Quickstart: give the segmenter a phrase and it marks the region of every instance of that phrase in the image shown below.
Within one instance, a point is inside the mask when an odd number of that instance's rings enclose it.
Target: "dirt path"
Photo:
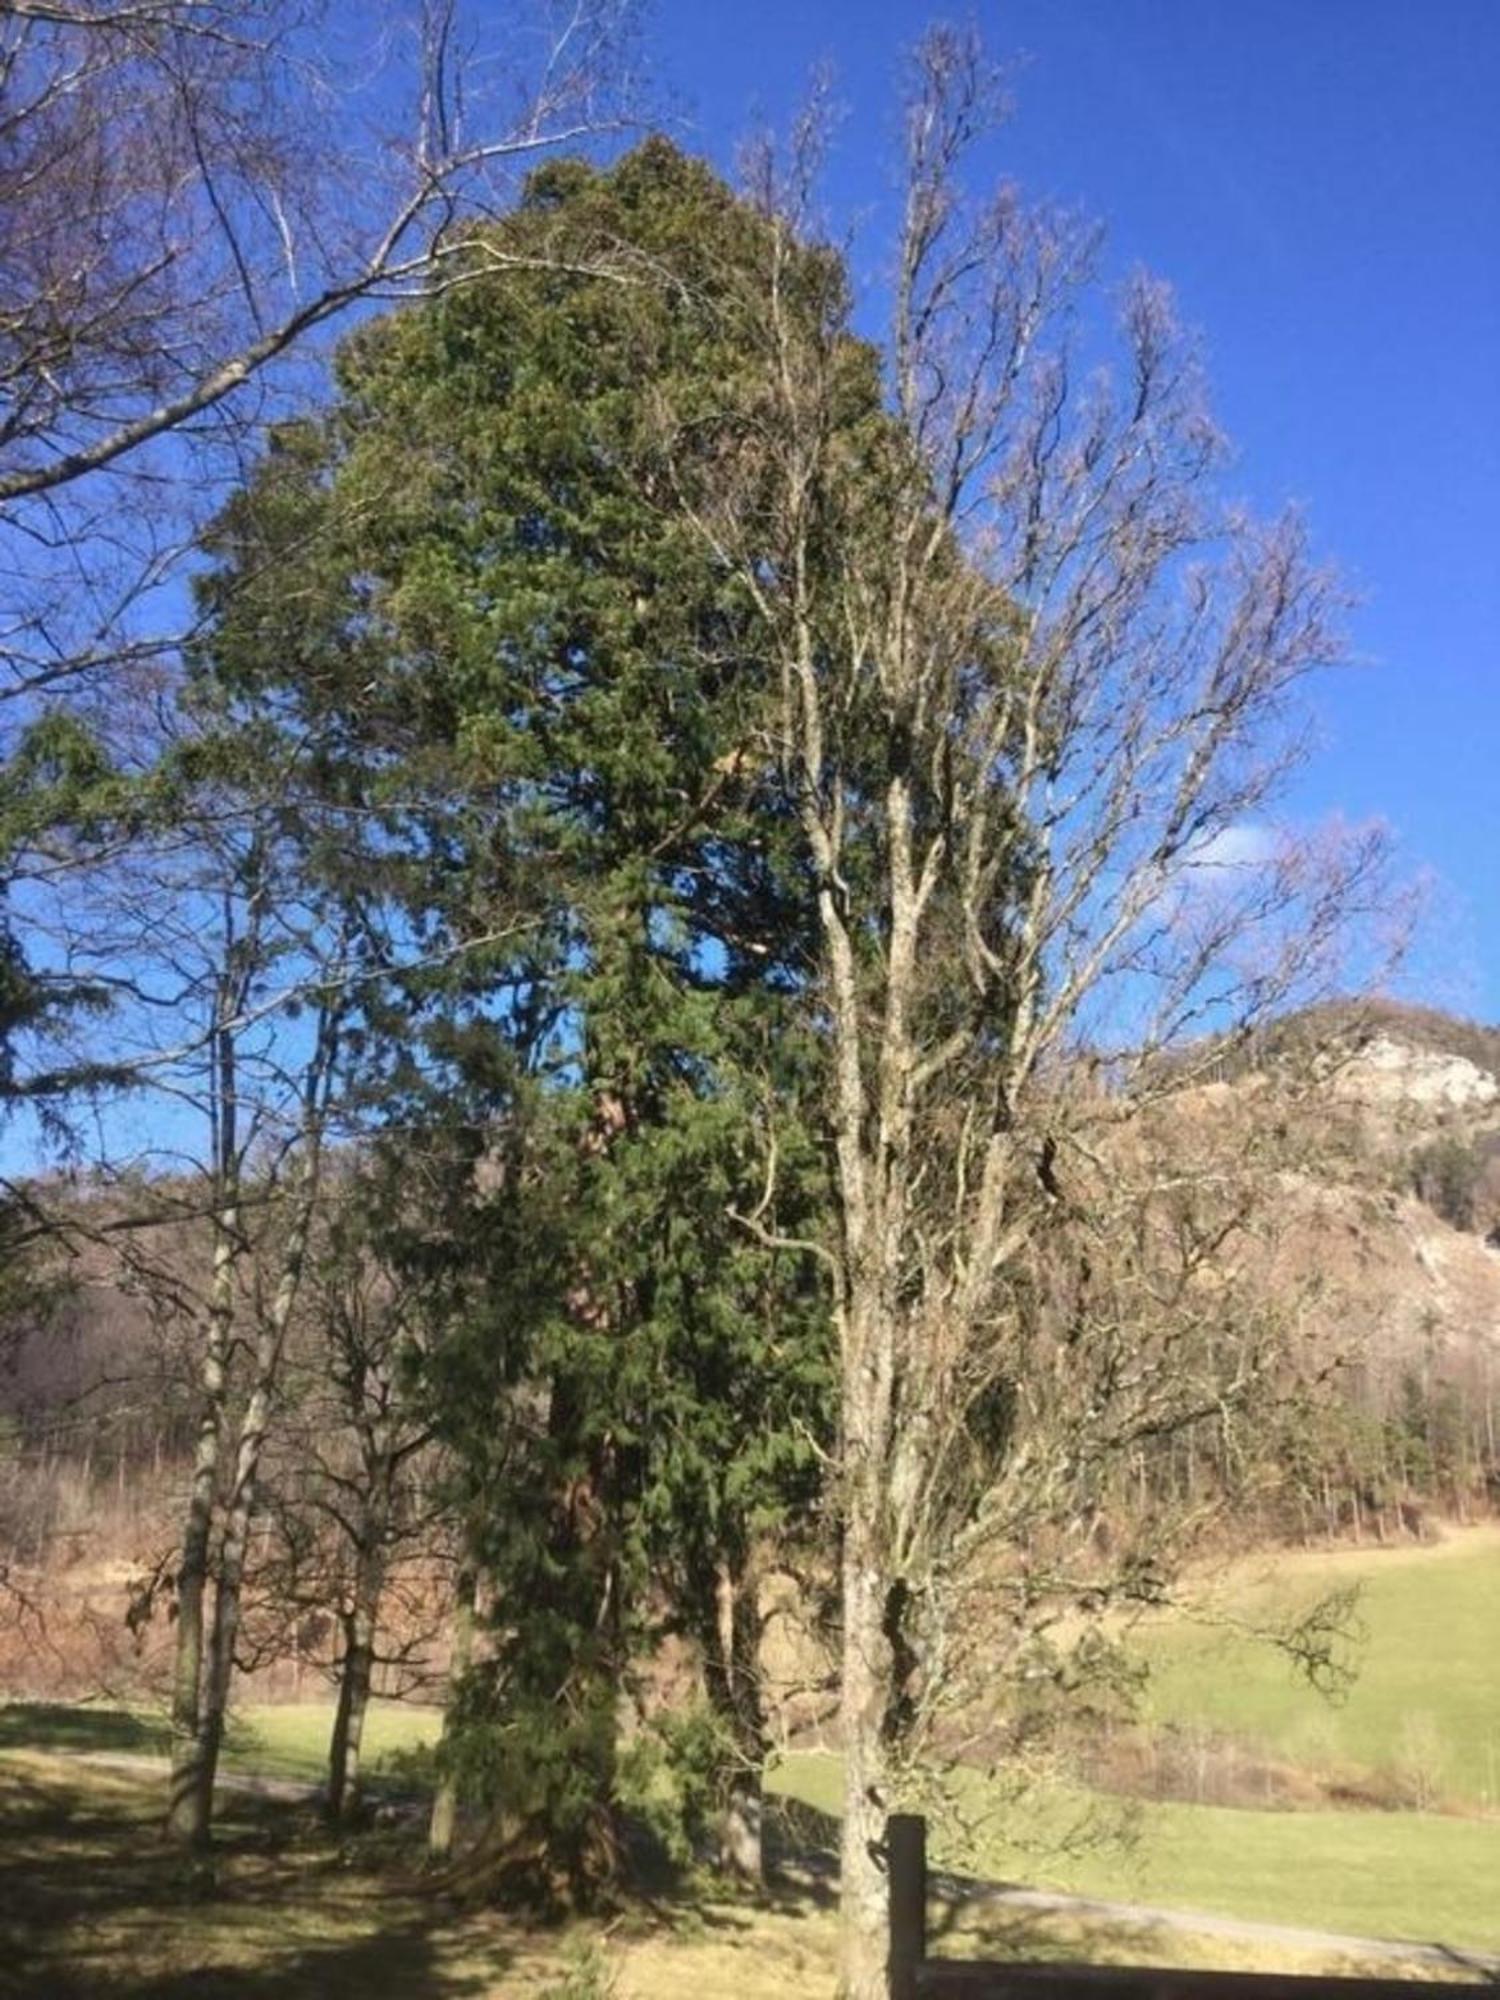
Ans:
[[[1437,1942],[1427,1943],[1369,1938],[1322,1930],[1128,1902],[1116,1902],[1005,1885],[950,1883],[934,1878],[934,1889],[968,1909],[991,1905],[1049,1913],[1093,1917],[1131,1928],[1281,1945],[1292,1948],[1343,1953],[1361,1961],[1432,1965],[1481,1973],[1492,1978],[1500,1975],[1500,1957],[1466,1951]]]
[[[321,1796],[323,1787],[315,1783],[233,1770],[221,1770],[216,1774],[215,1789],[290,1803],[310,1802]],[[167,1759],[143,1753],[107,1751],[65,1751],[56,1753],[86,1765],[148,1780],[159,1780],[166,1776],[169,1768]]]

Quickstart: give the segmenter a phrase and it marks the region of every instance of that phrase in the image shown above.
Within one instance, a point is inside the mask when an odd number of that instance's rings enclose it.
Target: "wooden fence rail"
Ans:
[[[889,1961],[889,2000],[1423,2000],[1434,2000],[1441,1981],[1311,1976],[1075,1964],[946,1960],[927,1956],[927,1896],[926,1821],[918,1815],[894,1815],[887,1822],[890,1924]],[[1500,1982],[1460,1986],[1463,1995],[1500,1996]]]

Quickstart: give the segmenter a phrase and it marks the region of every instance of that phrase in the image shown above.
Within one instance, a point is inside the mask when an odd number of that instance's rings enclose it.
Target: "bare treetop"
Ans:
[[[463,216],[490,211],[511,197],[514,173],[551,147],[578,142],[621,123],[629,100],[628,9],[617,0],[529,8],[500,27],[448,0],[350,14],[309,0],[127,0],[96,6],[13,0],[0,9],[0,451],[0,641],[11,695],[161,644],[160,618],[140,615],[172,574],[205,504],[267,417],[297,390],[287,364],[311,355],[320,334],[365,299],[414,294],[449,277],[448,233]]]

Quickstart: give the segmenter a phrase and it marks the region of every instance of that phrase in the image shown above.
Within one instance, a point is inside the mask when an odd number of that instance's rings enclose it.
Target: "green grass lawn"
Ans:
[[[0,1706],[0,1749],[124,1752],[149,1756],[166,1756],[170,1742],[167,1720],[159,1711],[62,1704],[18,1703]],[[325,1778],[333,1705],[324,1701],[287,1704],[248,1704],[234,1711],[222,1757],[225,1768],[316,1783]],[[366,1717],[361,1760],[367,1776],[388,1774],[403,1754],[436,1741],[442,1727],[440,1709],[391,1701],[374,1701]]]
[[[286,1704],[252,1704],[237,1711],[231,1761],[239,1767],[273,1775],[318,1782],[325,1778],[333,1710],[327,1701]],[[361,1762],[366,1775],[380,1775],[405,1753],[436,1742],[441,1732],[442,1714],[439,1708],[391,1701],[373,1701],[365,1720]]]
[[[1090,1801],[1060,1788],[1027,1802],[1024,1841],[979,1776],[963,1779],[963,1803],[984,1822],[977,1853],[947,1858],[985,1875],[1090,1895],[1372,1936],[1435,1940],[1480,1950],[1500,1950],[1500,1815],[1483,1812],[1496,1798],[1496,1762],[1500,1760],[1500,1530],[1475,1531],[1438,1548],[1292,1555],[1241,1565],[1218,1592],[1224,1607],[1241,1615],[1310,1600],[1334,1586],[1358,1580],[1366,1637],[1356,1683],[1345,1699],[1333,1705],[1298,1681],[1278,1654],[1186,1624],[1164,1625],[1147,1636],[1155,1667],[1149,1710],[1158,1722],[1201,1723],[1263,1746],[1290,1764],[1377,1770],[1424,1758],[1448,1796],[1481,1809],[1477,1814],[1309,1810],[1288,1813],[1150,1801],[1140,1806],[1136,1843],[1109,1841],[1065,1855],[1061,1837]],[[162,1719],[137,1711],[19,1705],[0,1709],[0,1751],[105,1749],[160,1753],[167,1742]],[[332,1705],[245,1705],[236,1716],[225,1764],[316,1783],[324,1772]],[[367,1723],[366,1768],[376,1774],[440,1732],[437,1709],[377,1702]],[[794,1754],[773,1773],[773,1788],[827,1814],[838,1809],[838,1764],[833,1757]]]
[[[1026,1839],[1007,1838],[1006,1819],[1017,1819],[975,1773],[956,1787],[966,1814],[978,1826],[974,1852],[963,1855],[935,1835],[935,1859],[996,1879],[1119,1901],[1133,1901],[1380,1938],[1441,1942],[1482,1951],[1500,1949],[1500,1822],[1410,1813],[1352,1812],[1267,1812],[1153,1803],[1141,1806],[1135,1842],[1107,1839],[1076,1855],[1057,1851],[1089,1808],[1087,1796],[1058,1789],[1025,1800]],[[840,1761],[830,1754],[792,1753],[772,1773],[772,1788],[826,1813],[839,1810]]]
[[[1368,1635],[1353,1657],[1358,1678],[1339,1701],[1323,1698],[1296,1674],[1284,1656],[1267,1646],[1171,1620],[1147,1634],[1145,1645],[1152,1664],[1147,1713],[1157,1721],[1204,1723],[1262,1746],[1295,1765],[1407,1771],[1427,1778],[1437,1797],[1500,1809],[1500,1530],[1473,1530],[1446,1546],[1294,1555],[1239,1565],[1212,1599],[1240,1616],[1276,1614],[1346,1584],[1359,1584],[1358,1616]]]

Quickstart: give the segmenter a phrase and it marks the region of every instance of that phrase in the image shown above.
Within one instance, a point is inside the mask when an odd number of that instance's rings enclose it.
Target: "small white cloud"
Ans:
[[[1270,828],[1249,821],[1223,827],[1194,845],[1184,857],[1183,866],[1192,869],[1246,869],[1262,867],[1275,855],[1278,839]]]

